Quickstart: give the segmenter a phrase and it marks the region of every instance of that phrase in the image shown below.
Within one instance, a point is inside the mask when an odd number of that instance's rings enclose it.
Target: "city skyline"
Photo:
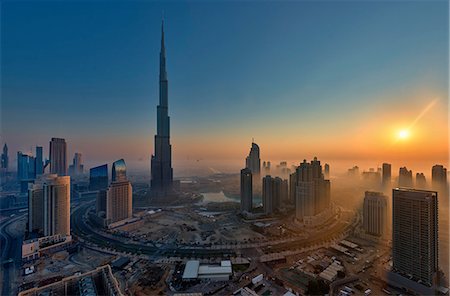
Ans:
[[[70,3],[35,7],[29,3],[8,3],[3,6],[9,17],[2,19],[5,45],[2,86],[2,141],[8,144],[10,151],[27,150],[30,145],[43,145],[50,137],[64,137],[69,144],[68,156],[80,151],[88,167],[123,156],[132,167],[148,168],[156,119],[154,108],[158,99],[157,73],[161,11],[165,13],[168,50],[168,68],[171,90],[172,139],[175,171],[183,162],[201,160],[205,162],[240,160],[252,136],[262,148],[261,160],[284,160],[297,162],[317,155],[329,162],[349,160],[355,162],[369,158],[379,162],[385,161],[414,168],[408,162],[423,161],[428,166],[448,162],[447,86],[448,37],[443,25],[448,18],[444,11],[449,4],[437,1],[429,3],[329,3],[325,6],[307,2],[274,4],[269,2],[256,7],[242,3],[223,3],[218,6],[177,3],[166,5],[155,3],[80,4],[74,12]],[[91,61],[95,70],[91,75],[86,67],[75,67],[79,61]],[[32,9],[39,9],[27,24],[20,20]],[[28,121],[13,116],[19,107],[27,115]],[[57,62],[67,66],[70,73],[59,77],[60,67]],[[118,58],[118,49],[130,58],[126,64]],[[128,120],[126,126],[113,120],[120,114]],[[270,30],[264,35],[254,33],[259,25]],[[231,15],[235,16],[228,27],[219,23]],[[39,70],[42,78],[31,81],[31,74]],[[57,54],[61,49],[72,56],[68,60]],[[84,26],[73,27],[80,18],[87,22]],[[106,8],[106,12],[97,19],[96,11]],[[54,21],[59,22],[60,28],[48,29]],[[95,37],[106,33],[101,41],[94,41]],[[348,13],[348,8],[358,12],[358,16]],[[20,89],[18,80],[29,87]],[[49,113],[55,114],[50,122],[47,118]],[[115,35],[111,33],[126,23]],[[117,17],[117,25],[109,22]],[[123,79],[121,84],[115,83],[115,79]],[[40,125],[29,125],[34,121],[39,121]],[[71,34],[61,35],[68,28]],[[13,33],[21,38],[10,39]],[[219,37],[227,46],[220,46]],[[58,41],[46,43],[57,36]],[[66,48],[76,43],[75,49]]]

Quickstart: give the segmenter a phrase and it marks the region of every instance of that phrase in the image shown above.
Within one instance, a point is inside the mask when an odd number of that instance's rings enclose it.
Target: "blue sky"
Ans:
[[[439,96],[446,106],[448,91],[448,1],[355,1],[223,2],[75,1],[3,1],[1,15],[1,105],[2,141],[8,141],[12,151],[25,150],[32,145],[43,145],[47,148],[49,139],[54,136],[67,138],[72,152],[81,150],[88,159],[123,157],[137,159],[148,158],[152,150],[158,92],[158,71],[161,17],[164,10],[169,82],[169,99],[175,156],[181,158],[216,150],[219,159],[224,140],[243,148],[237,154],[247,150],[249,141],[253,136],[274,152],[269,156],[283,158],[283,150],[273,144],[278,138],[293,139],[287,145],[289,149],[303,137],[332,136],[347,132],[386,109],[390,112],[399,106],[413,108],[404,115],[417,114],[431,96]],[[232,152],[226,152],[226,157],[233,157]],[[317,139],[318,146],[324,139]]]

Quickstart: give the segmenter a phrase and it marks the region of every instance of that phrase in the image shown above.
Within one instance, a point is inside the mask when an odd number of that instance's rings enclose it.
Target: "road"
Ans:
[[[230,250],[210,250],[193,248],[178,246],[174,244],[162,247],[156,247],[152,245],[141,244],[133,243],[116,238],[100,233],[93,231],[83,218],[84,215],[92,204],[90,203],[86,203],[74,209],[71,215],[72,234],[73,234],[85,241],[93,243],[98,246],[115,249],[117,251],[129,253],[148,255],[151,257],[156,259],[162,256],[176,256],[180,257],[195,256],[213,256],[235,255],[234,251]]]
[[[21,248],[23,237],[16,234],[12,232],[8,229],[10,225],[24,218],[26,214],[24,213],[12,219],[6,221],[0,225],[0,239],[2,252],[1,253],[1,268],[3,277],[2,280],[2,286],[1,295],[14,295],[18,294],[14,290],[11,284],[16,277],[16,273],[21,270]],[[14,262],[8,262],[11,258]]]

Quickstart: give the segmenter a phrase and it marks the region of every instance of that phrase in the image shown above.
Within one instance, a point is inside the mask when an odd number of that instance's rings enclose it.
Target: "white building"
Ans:
[[[232,272],[232,266],[231,261],[227,260],[228,261],[221,261],[220,266],[200,265],[200,262],[197,260],[191,260],[187,262],[183,274],[182,279],[185,280],[208,279],[215,281],[228,281]]]

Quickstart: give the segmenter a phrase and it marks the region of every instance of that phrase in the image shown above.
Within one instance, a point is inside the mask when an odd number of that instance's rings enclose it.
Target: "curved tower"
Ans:
[[[157,107],[157,134],[155,135],[154,146],[154,154],[151,158],[151,191],[157,195],[164,195],[172,189],[173,177],[173,171],[171,163],[170,127],[170,118],[168,115],[168,84],[166,68],[166,59],[164,37],[164,24],[163,22],[161,31],[162,35],[161,40],[160,63],[159,86],[159,104]]]

